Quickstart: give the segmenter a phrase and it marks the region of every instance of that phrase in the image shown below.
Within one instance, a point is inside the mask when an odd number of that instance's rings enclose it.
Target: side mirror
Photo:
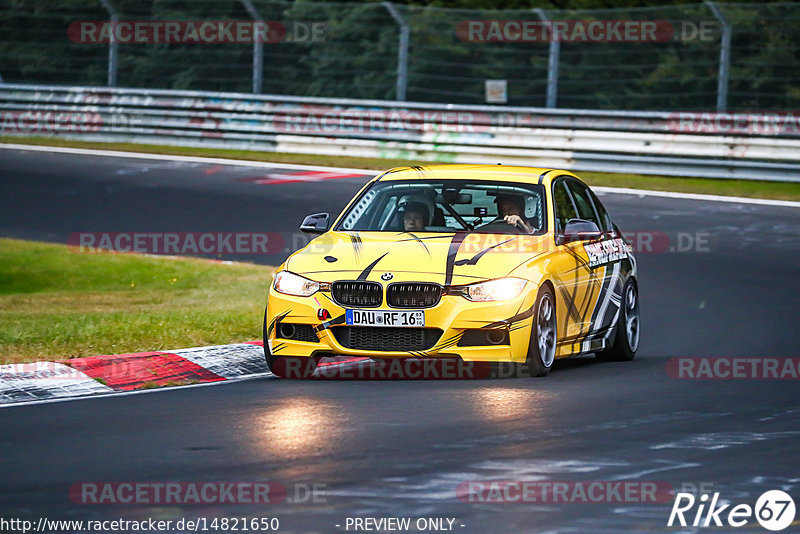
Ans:
[[[556,236],[556,243],[560,245],[574,241],[582,241],[599,239],[602,237],[602,233],[597,225],[591,221],[580,219],[570,219],[567,223],[563,233]]]
[[[325,232],[328,230],[329,222],[329,213],[317,213],[305,217],[300,227],[300,231],[308,233],[315,233],[320,234]]]

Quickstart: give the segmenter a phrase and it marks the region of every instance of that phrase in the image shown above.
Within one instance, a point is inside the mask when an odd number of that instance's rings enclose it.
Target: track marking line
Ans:
[[[90,149],[81,149],[65,147],[54,147],[38,145],[28,145],[5,143],[0,143],[0,149],[8,149],[111,157],[173,161],[248,167],[328,171],[326,172],[354,173],[360,176],[375,176],[379,171],[325,166],[262,162],[245,160],[192,156],[184,156]],[[685,193],[597,186],[591,188],[599,192],[621,194],[706,201],[750,204],[772,206],[800,208],[800,201],[775,200],[717,195]]]
[[[0,143],[0,149],[7,149],[71,154],[121,158],[142,159],[225,165],[264,168],[269,168],[324,171],[331,172],[344,172],[355,173],[359,176],[375,176],[380,171],[324,166],[298,164],[278,163],[211,157],[171,155],[92,149],[84,149],[65,147],[55,147],[40,145],[29,145],[5,143]]]
[[[626,188],[618,188],[599,186],[592,186],[591,189],[596,192],[616,194],[661,197],[705,201],[752,204],[761,205],[800,208],[800,201],[777,200],[756,198],[737,197],[718,195],[688,193],[659,191],[655,190],[645,190]]]
[[[345,172],[335,172],[312,170],[305,171],[288,173],[286,174],[272,173],[256,176],[236,179],[236,181],[253,183],[259,185],[273,185],[291,183],[302,183],[315,182],[332,179],[355,178],[359,178],[365,175]]]

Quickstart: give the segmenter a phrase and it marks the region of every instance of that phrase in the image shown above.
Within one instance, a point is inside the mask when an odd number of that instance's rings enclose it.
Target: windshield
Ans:
[[[468,231],[480,233],[517,234],[543,234],[546,230],[543,186],[506,182],[446,180],[442,181],[412,181],[377,181],[348,209],[335,229],[341,231],[359,231],[400,232],[405,231],[451,233],[455,231]]]

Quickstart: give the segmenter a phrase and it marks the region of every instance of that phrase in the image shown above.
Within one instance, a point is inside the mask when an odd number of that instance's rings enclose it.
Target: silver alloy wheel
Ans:
[[[549,293],[544,293],[541,298],[537,312],[537,340],[541,362],[547,369],[551,366],[554,360],[555,352],[555,338],[556,334],[555,329],[555,312],[552,299]]]
[[[636,352],[638,345],[640,332],[639,325],[639,318],[638,297],[635,284],[630,284],[627,289],[625,297],[625,325],[628,344],[631,351]]]

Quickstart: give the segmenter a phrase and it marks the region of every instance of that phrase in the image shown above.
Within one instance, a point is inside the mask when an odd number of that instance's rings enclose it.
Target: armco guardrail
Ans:
[[[0,84],[1,134],[6,135],[48,135],[87,140],[246,149],[268,151],[410,159],[462,163],[504,163],[568,169],[700,177],[800,181],[800,117],[789,114],[746,114],[631,112],[455,105],[182,91]]]

